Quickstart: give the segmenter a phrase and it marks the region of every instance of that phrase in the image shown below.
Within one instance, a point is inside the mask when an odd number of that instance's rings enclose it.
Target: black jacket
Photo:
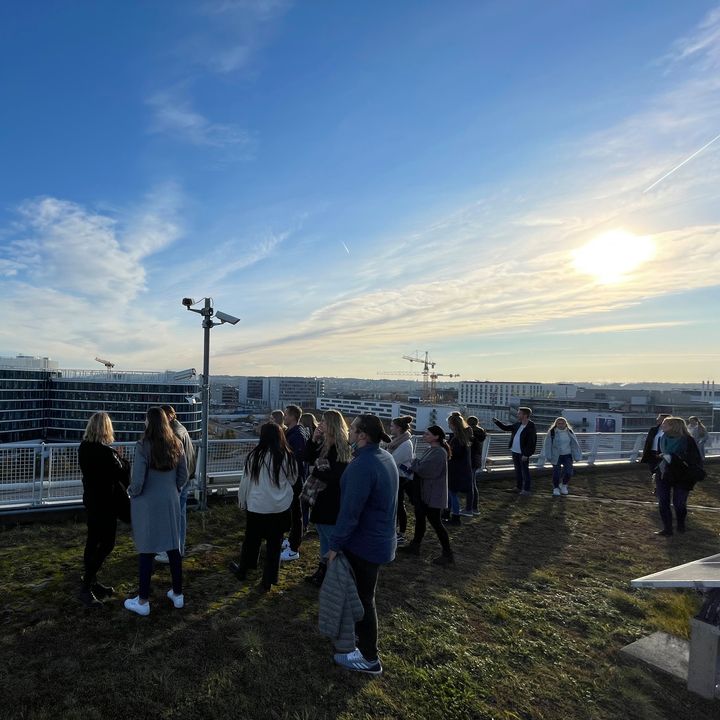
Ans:
[[[78,451],[79,463],[82,474],[83,491],[83,504],[88,511],[94,513],[116,513],[113,501],[113,488],[118,480],[126,479],[128,474],[128,465],[119,457],[117,452],[110,446],[97,442],[84,441],[80,445]]]
[[[649,463],[653,464],[657,462],[656,454],[652,450],[653,441],[660,430],[660,425],[656,425],[649,430],[645,442],[642,456],[640,462],[643,463]]]
[[[311,474],[326,483],[326,487],[319,493],[311,510],[310,517],[311,522],[315,523],[335,525],[340,507],[340,479],[348,463],[339,462],[337,458],[337,450],[334,446],[329,449],[327,458],[330,467],[326,470],[319,470],[316,466]],[[320,455],[322,444],[309,440],[305,448],[305,458],[309,464],[313,464]]]
[[[528,458],[536,452],[537,442],[537,433],[535,423],[529,420],[520,437],[521,454]],[[521,422],[516,422],[510,425],[503,423],[498,420],[494,420],[495,425],[502,430],[512,433],[508,446],[510,448],[512,448],[514,438],[521,426]]]
[[[472,473],[470,446],[466,445],[453,436],[449,442],[451,453],[448,462],[448,487],[451,492],[470,492],[473,478]]]

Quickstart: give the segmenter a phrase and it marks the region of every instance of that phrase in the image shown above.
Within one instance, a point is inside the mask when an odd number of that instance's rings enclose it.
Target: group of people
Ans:
[[[453,413],[446,419],[450,433],[434,424],[423,432],[425,449],[416,458],[412,441],[411,416],[393,418],[388,436],[378,416],[362,414],[348,426],[339,410],[326,410],[319,420],[291,404],[260,427],[258,443],[246,458],[237,501],[246,514],[245,533],[238,560],[229,567],[240,582],[258,567],[262,542],[266,545],[259,589],[265,592],[278,583],[280,563],[296,560],[309,523],[315,525],[320,545],[317,569],[305,579],[320,588],[320,629],[335,641],[335,662],[348,669],[371,674],[382,673],[377,647],[376,589],[380,567],[394,560],[396,549],[407,555],[418,555],[429,523],[438,538],[442,553],[432,561],[439,565],[453,565],[454,555],[446,525],[459,525],[462,517],[479,515],[477,478],[486,434],[476,418]],[[150,581],[155,560],[169,563],[173,585],[166,594],[175,608],[183,608],[182,561],[185,550],[185,502],[196,465],[193,444],[170,406],[148,409],[145,432],[137,444],[132,467],[111,445],[114,439],[111,419],[102,411],[90,417],[79,451],[88,529],[80,598],[87,607],[99,607],[115,590],[98,582],[98,572],[114,545],[118,517],[130,521],[139,559],[139,593],[124,601],[125,608],[140,615],[150,614]],[[660,414],[647,439],[642,461],[651,464],[665,536],[673,534],[671,499],[675,509],[678,532],[684,532],[688,493],[702,472],[702,449],[708,433],[696,417],[687,426],[682,419]],[[555,419],[545,438],[542,453],[553,465],[553,495],[567,495],[574,462],[583,457],[576,437],[565,417]],[[498,428],[511,434],[509,442],[519,495],[529,495],[532,491],[528,460],[537,450],[537,433],[530,408],[520,407],[515,424],[493,419]],[[410,501],[415,517],[414,534],[408,543],[405,537],[408,521],[405,499]]]
[[[84,554],[84,569],[79,597],[83,604],[91,608],[102,607],[102,600],[114,595],[114,589],[99,582],[97,575],[103,563],[114,547],[118,518],[131,522],[133,537],[139,557],[139,589],[137,597],[125,599],[124,605],[126,609],[143,616],[150,614],[150,583],[155,560],[169,563],[173,585],[166,595],[176,608],[183,608],[182,559],[185,550],[186,510],[189,484],[195,473],[195,451],[187,431],[177,419],[173,407],[167,406],[148,408],[143,436],[137,443],[132,467],[111,444],[114,440],[114,432],[110,416],[104,412],[94,413],[89,420],[78,452],[83,485],[83,502],[86,512],[88,530]]]

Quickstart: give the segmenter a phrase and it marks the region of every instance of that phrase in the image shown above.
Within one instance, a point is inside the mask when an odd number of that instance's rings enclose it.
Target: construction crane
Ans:
[[[423,400],[430,402],[431,400],[430,383],[430,374],[432,370],[434,370],[436,363],[429,359],[429,352],[425,350],[424,358],[417,356],[404,355],[402,358],[411,362],[423,363],[423,367],[422,371],[423,381],[422,394]]]
[[[95,357],[95,361],[96,361],[106,366],[107,371],[109,372],[114,368],[115,364],[107,360],[97,357]]]

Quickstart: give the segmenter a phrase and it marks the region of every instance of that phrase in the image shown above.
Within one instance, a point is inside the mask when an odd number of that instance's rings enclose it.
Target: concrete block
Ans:
[[[686,641],[663,632],[656,632],[649,636],[638,640],[624,647],[621,652],[625,655],[648,665],[654,669],[673,676],[685,683],[688,677],[690,650],[690,644]]]

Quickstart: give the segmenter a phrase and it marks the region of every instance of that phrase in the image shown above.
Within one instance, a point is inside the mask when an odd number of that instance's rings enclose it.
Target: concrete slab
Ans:
[[[642,662],[657,670],[675,677],[686,684],[688,676],[690,648],[689,642],[663,632],[656,632],[651,635],[636,641],[624,647],[621,651],[624,655]]]

